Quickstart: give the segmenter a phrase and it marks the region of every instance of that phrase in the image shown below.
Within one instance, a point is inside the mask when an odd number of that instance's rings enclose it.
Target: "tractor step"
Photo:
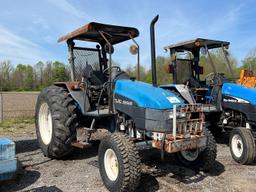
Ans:
[[[71,144],[74,148],[75,147],[82,149],[83,149],[89,148],[93,145],[90,143],[80,141],[76,141]]]

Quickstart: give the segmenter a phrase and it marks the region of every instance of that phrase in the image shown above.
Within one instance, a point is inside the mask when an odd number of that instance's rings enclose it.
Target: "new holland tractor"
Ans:
[[[256,94],[256,89],[249,88],[235,83],[234,78],[231,79],[226,78],[223,72],[225,67],[224,65],[222,71],[217,71],[215,64],[209,50],[217,48],[221,49],[225,59],[226,67],[229,71],[233,78],[234,77],[232,69],[227,52],[230,43],[225,41],[212,40],[206,39],[199,38],[175,44],[164,47],[165,50],[169,50],[172,62],[167,68],[168,73],[173,74],[173,80],[174,84],[168,85],[163,85],[162,88],[176,92],[185,102],[190,104],[199,103],[203,104],[202,108],[205,113],[207,126],[215,136],[220,136],[223,130],[230,133],[229,144],[231,153],[234,160],[242,164],[249,164],[253,162],[255,158],[256,148],[255,150],[256,127],[256,122],[255,118],[256,112],[256,102],[255,98]],[[207,55],[212,68],[212,73],[208,74],[204,74],[203,68],[200,64],[200,55]]]
[[[133,79],[118,66],[112,64],[112,55],[116,44],[129,40],[138,45],[134,39],[140,34],[136,28],[97,23],[92,22],[60,38],[57,42],[67,42],[68,47],[72,81],[68,82],[57,82],[53,85],[42,90],[37,100],[35,121],[38,141],[45,156],[58,159],[68,155],[74,147],[85,148],[90,146],[90,137],[93,132],[102,127],[108,130],[109,134],[101,140],[98,151],[99,170],[104,184],[109,191],[134,191],[139,184],[141,172],[140,163],[140,157],[136,146],[138,142],[150,143],[152,147],[160,150],[162,159],[165,153],[175,153],[180,162],[197,169],[208,171],[212,166],[216,157],[216,145],[213,135],[205,128],[204,119],[204,114],[200,105],[194,104],[185,104],[183,99],[170,91],[158,87],[156,78],[154,26],[158,19],[158,15],[151,23],[152,69],[153,85]],[[78,40],[96,43],[95,48],[79,47],[75,44]],[[136,45],[132,50],[136,50]]]

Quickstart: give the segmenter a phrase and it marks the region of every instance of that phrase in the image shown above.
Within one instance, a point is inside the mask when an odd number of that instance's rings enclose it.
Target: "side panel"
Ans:
[[[168,133],[172,131],[172,119],[169,118],[169,114],[170,110],[165,110],[147,109],[139,107],[136,103],[129,99],[121,95],[115,94],[114,105],[116,110],[125,114],[132,118],[135,124],[136,128],[145,130],[150,131],[164,132]]]

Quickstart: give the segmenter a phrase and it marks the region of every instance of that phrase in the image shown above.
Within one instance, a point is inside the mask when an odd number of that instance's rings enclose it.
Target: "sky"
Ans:
[[[18,0],[6,1],[2,0],[0,3],[0,61],[9,60],[15,65],[19,63],[29,64],[33,65],[39,61],[56,60],[67,63],[67,47],[65,43],[57,43],[58,38],[91,21],[118,25],[135,27],[139,29],[140,35],[136,40],[140,45],[141,59],[141,63],[149,69],[150,63],[150,46],[149,25],[154,16],[159,14],[159,19],[156,25],[156,55],[167,56],[169,55],[163,51],[163,47],[169,44],[198,37],[222,40],[226,40],[230,42],[230,51],[239,63],[247,56],[250,50],[256,48],[256,2],[252,0],[237,0],[229,1],[217,0],[213,1],[197,0],[192,0],[188,1],[182,0],[131,0],[127,1],[101,0],[46,0],[42,1],[28,0]],[[115,52],[112,58],[123,67],[134,66],[137,58],[129,53],[129,48],[133,41],[129,41],[115,46]],[[88,44],[90,47],[95,45]]]

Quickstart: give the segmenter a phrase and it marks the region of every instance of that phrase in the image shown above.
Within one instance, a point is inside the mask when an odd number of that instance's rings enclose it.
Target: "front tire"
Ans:
[[[217,155],[217,149],[216,142],[211,132],[207,129],[205,129],[205,134],[207,138],[207,145],[205,148],[201,149],[189,150],[176,153],[177,160],[183,164],[183,165],[201,170],[207,172],[205,171],[209,171],[213,166]]]
[[[39,144],[41,149],[44,155],[50,158],[61,158],[69,154],[72,150],[71,142],[75,136],[75,132],[77,125],[77,116],[75,111],[76,107],[72,98],[68,93],[66,89],[56,86],[51,86],[46,88],[42,91],[38,97],[36,105],[35,122],[36,132]]]
[[[235,161],[241,164],[251,164],[254,160],[256,155],[255,148],[255,143],[254,138],[252,134],[250,129],[247,129],[242,127],[240,128],[236,128],[231,131],[230,136],[229,142],[230,150],[232,157]]]
[[[99,165],[100,174],[104,184],[109,191],[135,191],[139,183],[140,179],[141,170],[140,165],[140,158],[136,146],[126,135],[119,133],[113,133],[113,134],[106,136],[101,142],[98,153]]]

